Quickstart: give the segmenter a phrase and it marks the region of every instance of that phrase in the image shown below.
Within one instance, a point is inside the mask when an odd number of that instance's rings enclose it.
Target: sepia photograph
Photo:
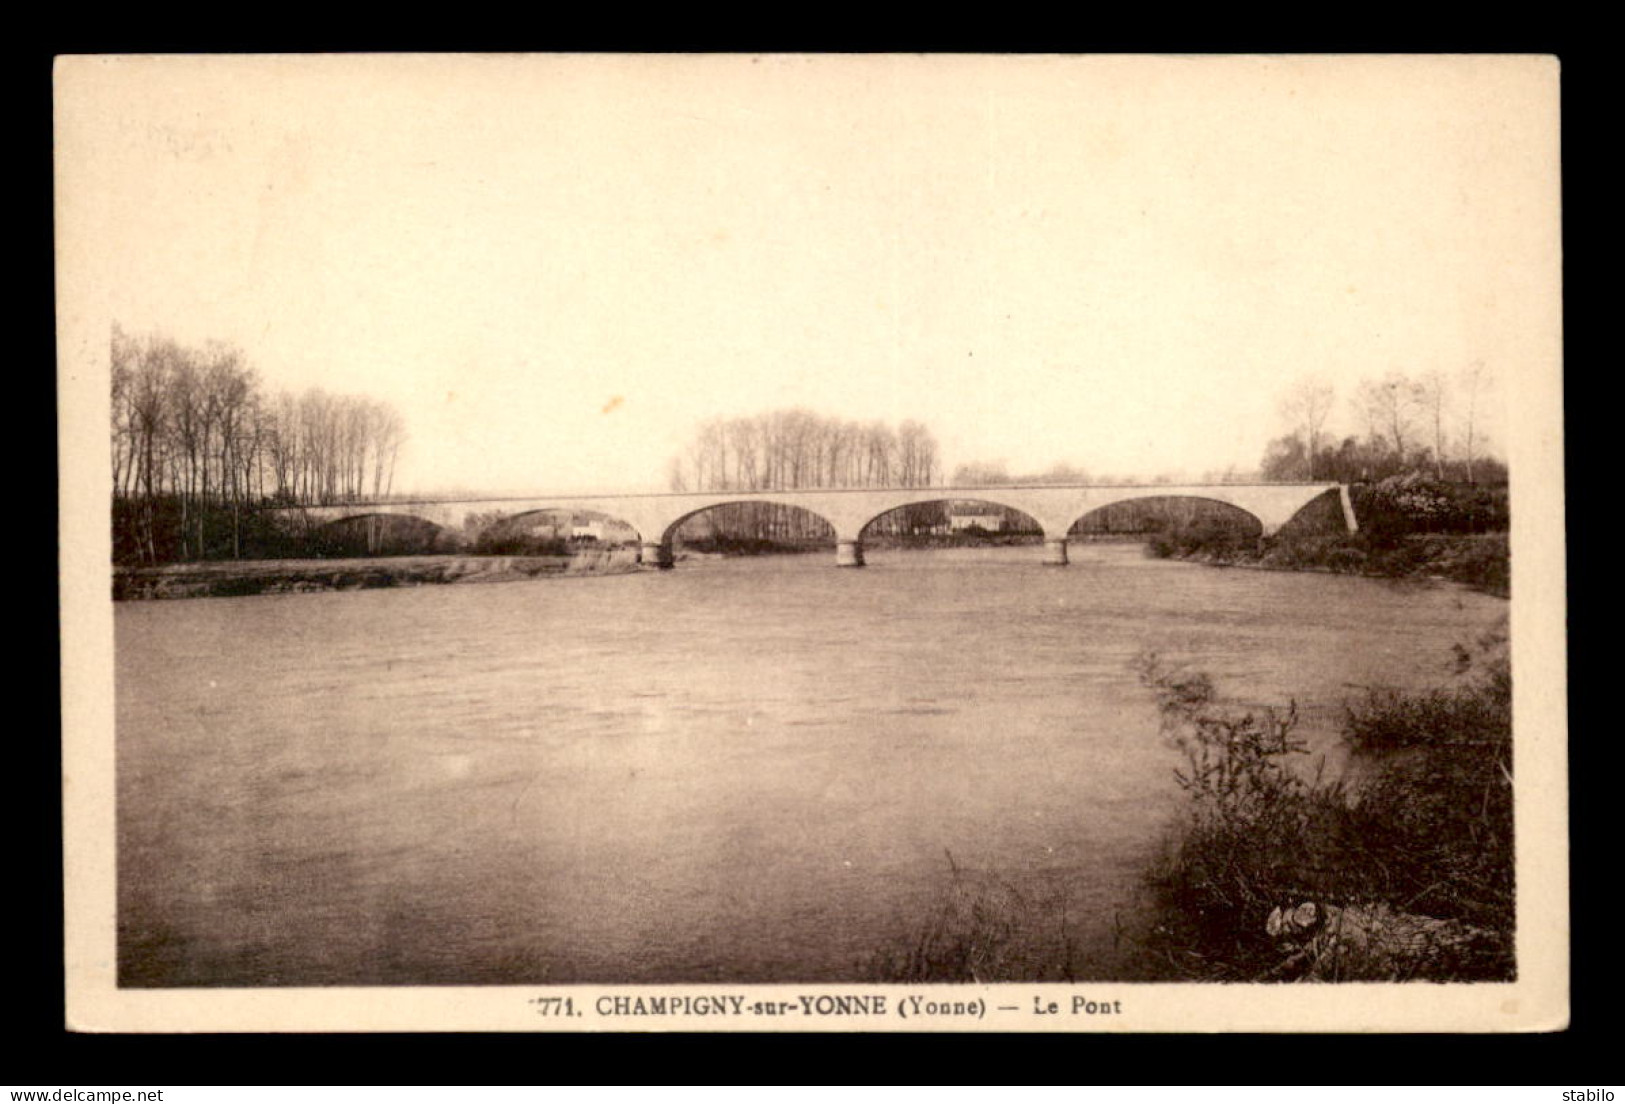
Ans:
[[[1569,1015],[1559,63],[1539,56],[545,55],[62,56],[55,72],[68,1017],[77,1030],[1541,1031]]]

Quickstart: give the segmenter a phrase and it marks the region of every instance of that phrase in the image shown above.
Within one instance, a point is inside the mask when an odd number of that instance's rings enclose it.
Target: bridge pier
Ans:
[[[669,571],[674,565],[674,559],[672,546],[670,542],[646,542],[641,543],[640,552],[640,563],[645,566]]]
[[[836,567],[863,567],[865,563],[861,541],[856,539],[837,539]]]
[[[1046,565],[1065,566],[1069,563],[1066,537],[1053,538],[1046,535],[1042,563]]]

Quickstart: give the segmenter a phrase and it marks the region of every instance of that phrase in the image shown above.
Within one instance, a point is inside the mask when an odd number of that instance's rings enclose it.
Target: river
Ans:
[[[120,984],[137,986],[868,981],[955,900],[997,904],[1008,968],[1035,979],[1128,980],[1159,976],[1132,936],[1143,874],[1181,803],[1151,698],[1130,667],[1144,649],[1209,672],[1228,699],[1299,705],[1303,732],[1336,769],[1338,704],[1361,684],[1429,685],[1449,677],[1452,644],[1471,641],[1505,615],[1506,602],[1450,586],[1217,568],[1144,558],[1138,545],[1074,545],[1068,569],[1041,566],[1039,548],[871,552],[866,570],[835,570],[830,554],[684,563],[673,571],[502,584],[118,604],[116,608]]]

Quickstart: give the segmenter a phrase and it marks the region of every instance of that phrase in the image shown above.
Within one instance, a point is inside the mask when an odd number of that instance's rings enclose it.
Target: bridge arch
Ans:
[[[1178,514],[1180,503],[1201,504],[1202,509],[1189,512],[1188,520],[1196,522],[1206,519],[1230,519],[1245,518],[1254,530],[1252,537],[1263,536],[1268,526],[1266,520],[1255,510],[1227,498],[1216,495],[1181,493],[1165,494],[1147,493],[1118,497],[1106,502],[1091,505],[1071,521],[1066,530],[1069,535],[1079,532],[1085,522],[1127,507],[1170,506],[1166,513]],[[1150,527],[1139,531],[1152,531]]]
[[[455,531],[431,518],[404,512],[360,509],[356,512],[329,519],[309,519],[304,527],[303,542],[307,551],[319,557],[416,554],[454,550],[461,544]]]
[[[1029,511],[997,497],[990,497],[968,493],[949,493],[927,498],[913,497],[872,514],[857,527],[856,535],[860,540],[877,534],[871,531],[876,524],[893,515],[917,509],[924,511],[941,508],[942,520],[940,524],[946,526],[946,532],[954,531],[954,517],[980,517],[996,523],[985,524],[979,527],[989,531],[1011,531],[1011,524],[1021,525],[1019,532],[1043,533],[1044,527],[1039,518]],[[955,513],[954,507],[959,506],[990,507],[997,512],[975,511]],[[925,519],[911,519],[916,526]]]
[[[793,501],[765,497],[739,498],[724,497],[686,511],[678,516],[665,527],[662,538],[671,539],[686,522],[712,511],[729,507],[769,506],[804,514],[816,519],[833,533],[837,530],[835,522],[821,511]]]
[[[755,493],[747,498],[726,494],[719,495],[716,499],[686,508],[655,530],[655,541],[646,532],[643,538],[643,561],[663,568],[670,567],[673,561],[673,549],[681,530],[687,524],[712,512],[731,508],[773,511],[777,515],[759,519],[754,523],[766,526],[767,536],[754,539],[779,540],[835,541],[838,533],[837,523],[823,512],[804,504]],[[740,518],[732,518],[736,525],[744,521]]]

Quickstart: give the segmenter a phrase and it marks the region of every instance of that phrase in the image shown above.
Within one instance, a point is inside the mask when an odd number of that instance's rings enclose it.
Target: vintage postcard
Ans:
[[[69,56],[55,67],[68,1027],[81,1031],[1549,1031],[1568,1024],[1566,696],[1558,61],[1542,56],[812,56],[808,55]]]

